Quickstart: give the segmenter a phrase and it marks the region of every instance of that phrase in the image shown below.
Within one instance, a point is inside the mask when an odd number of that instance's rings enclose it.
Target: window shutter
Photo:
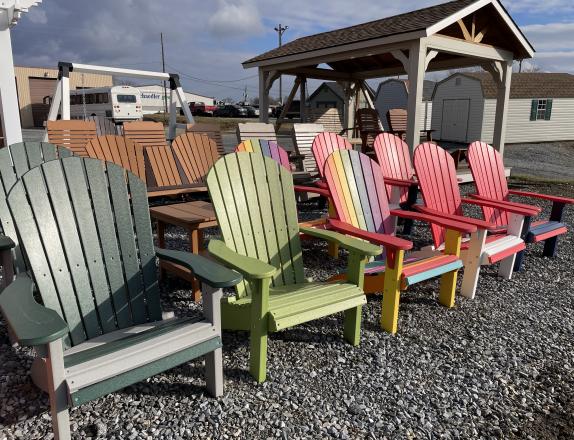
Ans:
[[[545,116],[545,120],[550,120],[551,118],[552,108],[553,100],[551,99],[547,99],[547,102]]]
[[[531,102],[531,107],[530,120],[532,121],[536,121],[537,117],[537,110],[538,100],[534,99]]]

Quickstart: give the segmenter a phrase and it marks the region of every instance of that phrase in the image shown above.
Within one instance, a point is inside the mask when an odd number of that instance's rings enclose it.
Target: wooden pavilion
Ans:
[[[349,27],[300,38],[243,62],[244,68],[258,67],[259,73],[260,119],[263,123],[268,121],[269,90],[279,75],[295,75],[295,81],[285,108],[289,107],[298,89],[301,96],[301,119],[305,119],[306,80],[311,79],[337,81],[343,86],[345,93],[346,127],[352,127],[358,99],[361,93],[373,109],[373,97],[365,81],[369,79],[407,74],[409,82],[407,141],[411,149],[419,143],[420,123],[419,111],[425,72],[437,71],[474,66],[480,66],[491,74],[497,85],[497,103],[494,140],[494,145],[502,153],[504,149],[505,131],[513,61],[533,57],[534,49],[499,0],[456,0],[415,11]]]

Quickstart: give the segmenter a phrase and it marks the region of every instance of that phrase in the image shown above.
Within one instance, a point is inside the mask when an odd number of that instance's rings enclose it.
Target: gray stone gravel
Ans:
[[[204,390],[203,361],[197,360],[70,411],[74,438],[147,439],[219,438],[228,439],[278,439],[493,438],[553,439],[574,437],[574,397],[573,301],[574,233],[561,239],[559,256],[555,259],[542,258],[542,245],[530,246],[525,261],[525,270],[506,283],[496,277],[496,267],[483,268],[475,301],[457,297],[455,308],[449,310],[436,303],[437,281],[416,286],[402,296],[398,335],[392,336],[379,330],[380,297],[371,296],[363,314],[362,344],[355,348],[343,342],[341,316],[330,317],[270,336],[267,383],[256,385],[248,374],[248,341],[246,332],[224,333],[225,397],[211,399]],[[52,438],[47,397],[34,387],[27,373],[32,358],[28,349],[11,349],[3,322],[0,326],[0,440]],[[303,244],[307,275],[320,279],[327,277],[344,264],[328,257],[325,244],[310,242]],[[162,293],[165,306],[179,314],[197,313],[200,308],[189,301],[189,286],[172,279]],[[573,196],[573,186],[527,187],[536,190]],[[184,247],[183,232],[170,229],[168,246]],[[427,230],[417,223],[413,237],[420,244],[430,240]],[[302,217],[311,218],[320,214],[311,204],[304,207]],[[566,223],[574,226],[574,209],[567,210]]]

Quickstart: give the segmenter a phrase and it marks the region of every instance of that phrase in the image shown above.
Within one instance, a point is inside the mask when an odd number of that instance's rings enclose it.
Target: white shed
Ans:
[[[574,140],[574,75],[563,73],[516,73],[512,75],[507,121],[506,142],[511,143],[560,141]],[[434,137],[441,140],[467,143],[476,140],[481,140],[489,143],[493,142],[497,89],[490,73],[456,73],[437,84],[433,95],[432,126],[435,131]]]
[[[390,79],[380,83],[375,94],[375,107],[383,123],[384,129],[388,131],[390,129],[386,116],[388,110],[398,108],[403,109],[407,109],[408,105],[408,80],[398,79]],[[421,129],[427,130],[431,129],[432,107],[432,96],[436,82],[424,79],[423,88],[422,101],[419,105],[420,123]]]
[[[141,94],[142,106],[143,114],[151,114],[163,111],[164,109],[164,90],[162,85],[143,85],[141,86],[135,86],[140,90]],[[189,92],[184,92],[187,100],[187,102],[202,102],[208,105],[214,105],[215,101],[213,97],[208,97]],[[170,95],[169,83],[167,86],[167,102],[169,107]],[[180,107],[179,101],[176,107]]]

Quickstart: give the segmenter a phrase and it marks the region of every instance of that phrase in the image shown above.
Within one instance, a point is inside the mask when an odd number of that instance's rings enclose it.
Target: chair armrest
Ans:
[[[534,198],[555,202],[559,203],[570,204],[574,204],[574,199],[565,197],[548,195],[523,191],[515,190],[509,190],[509,194],[515,195]]]
[[[383,246],[395,249],[408,250],[413,248],[413,242],[386,234],[369,232],[346,223],[339,220],[329,219],[328,223],[331,228],[343,234],[347,234],[370,242],[379,246]]]
[[[295,192],[306,192],[313,193],[326,197],[330,197],[330,192],[326,189],[321,188],[317,187],[300,185],[294,185],[294,188]]]
[[[192,271],[194,276],[203,282],[215,288],[223,288],[232,287],[241,282],[243,278],[240,274],[202,256],[188,252],[173,250],[156,248],[156,255],[160,260],[164,260],[179,264]]]
[[[339,244],[342,247],[350,251],[358,253],[367,256],[375,256],[379,255],[383,252],[380,247],[352,237],[347,236],[332,230],[327,229],[327,224],[326,227],[306,227],[300,226],[300,232],[306,235],[322,239]],[[331,223],[330,220],[328,226]]]
[[[36,302],[34,298],[34,283],[27,275],[20,275],[0,293],[0,308],[5,319],[13,332],[17,343],[23,346],[33,346],[44,345],[62,338],[69,332],[67,323],[59,316],[57,312]]]
[[[461,222],[476,226],[478,229],[492,231],[496,230],[498,228],[496,224],[482,220],[469,217],[461,216],[453,214],[449,214],[445,213],[429,208],[419,205],[412,205],[416,210],[425,214],[429,214],[438,217]]]
[[[476,231],[477,227],[464,222],[440,217],[433,215],[425,214],[418,212],[399,210],[390,210],[391,215],[414,220],[424,221],[430,224],[435,224],[442,227],[464,233],[471,233]]]
[[[470,194],[470,195],[473,199],[491,201],[495,201],[500,203],[504,203],[505,205],[512,206],[519,208],[522,208],[526,210],[536,210],[536,213],[538,213],[542,210],[540,208],[532,205],[514,202],[503,200],[505,201],[500,201],[495,199],[491,199],[477,194]]]
[[[207,248],[214,258],[220,262],[232,268],[244,276],[246,279],[251,280],[271,278],[277,270],[275,267],[258,259],[242,255],[228,248],[223,241],[211,239]]]
[[[533,216],[541,212],[540,208],[532,206],[519,206],[516,204],[507,203],[503,201],[496,200],[483,197],[477,198],[462,198],[461,201],[465,203],[477,205],[483,207],[483,206],[493,208],[512,213],[524,216]]]
[[[415,180],[399,179],[384,177],[384,183],[387,184],[394,186],[405,187],[417,186],[418,188],[419,182]]]
[[[10,250],[11,249],[15,247],[15,244],[13,240],[9,237],[5,235],[0,235],[0,251]]]
[[[323,180],[319,180],[315,182],[315,184],[316,186],[323,189],[327,189],[328,191],[328,184]]]

